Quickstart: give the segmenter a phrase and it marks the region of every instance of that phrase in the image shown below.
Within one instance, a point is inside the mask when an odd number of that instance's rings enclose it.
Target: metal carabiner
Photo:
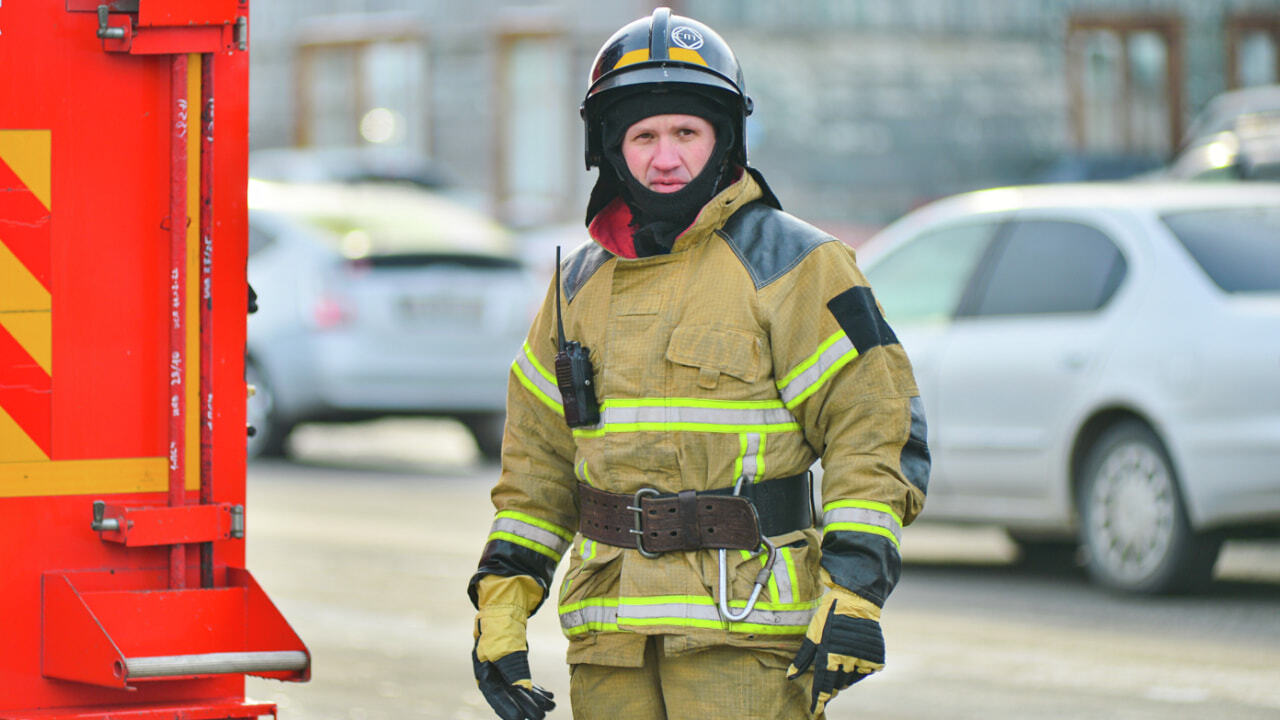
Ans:
[[[754,582],[753,588],[745,607],[741,613],[735,615],[729,608],[726,565],[726,549],[718,549],[719,573],[719,609],[723,617],[729,621],[736,622],[745,619],[752,611],[764,586],[770,577],[777,553],[775,546],[763,535],[760,538],[760,547],[752,553],[751,558],[757,557],[763,549],[767,554],[766,562],[757,575]]]
[[[650,552],[643,547],[643,511],[641,505],[641,498],[647,495],[655,497],[661,495],[655,488],[642,488],[634,494],[633,505],[627,506],[627,510],[634,511],[634,528],[628,531],[635,536],[636,547],[642,556],[651,559],[659,557],[661,553]]]
[[[718,549],[719,601],[719,610],[725,619],[735,622],[746,618],[752,611],[764,584],[768,578],[776,557],[776,550],[762,533],[760,537],[761,546],[756,549],[750,557],[753,558],[759,555],[760,547],[766,548],[769,554],[764,567],[757,575],[753,588],[746,605],[742,613],[735,615],[729,608],[726,563],[726,549]],[[746,479],[744,475],[737,478],[732,492],[732,496],[739,496]]]

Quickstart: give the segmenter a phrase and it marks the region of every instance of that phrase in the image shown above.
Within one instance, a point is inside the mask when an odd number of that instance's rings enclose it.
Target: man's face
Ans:
[[[715,134],[713,126],[706,120],[696,116],[676,114],[665,114],[648,117],[635,123],[629,127],[623,137],[621,149],[628,168],[634,177],[652,191],[662,193],[671,193],[682,189],[702,171],[715,146]]]

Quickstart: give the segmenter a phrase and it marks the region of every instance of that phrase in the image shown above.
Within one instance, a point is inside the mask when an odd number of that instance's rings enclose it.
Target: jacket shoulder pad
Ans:
[[[816,248],[828,242],[836,242],[835,238],[813,226],[785,212],[756,201],[735,213],[721,229],[717,231],[739,258],[750,275],[758,291],[778,279],[794,267]]]
[[[566,303],[571,303],[578,292],[594,273],[614,256],[593,241],[587,241],[573,251],[562,261],[561,272],[564,293]]]

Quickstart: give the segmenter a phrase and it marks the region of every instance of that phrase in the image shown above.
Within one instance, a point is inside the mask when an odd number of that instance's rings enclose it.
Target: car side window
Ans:
[[[1117,290],[1127,270],[1126,261],[1114,242],[1100,230],[1076,221],[1011,221],[1002,241],[983,270],[984,277],[972,302],[968,302],[960,314],[970,316],[1016,315],[1089,312],[1101,308]]]
[[[980,258],[997,231],[1000,223],[992,221],[956,225],[927,231],[906,241],[868,269],[866,275],[890,323],[937,321],[951,318]]]

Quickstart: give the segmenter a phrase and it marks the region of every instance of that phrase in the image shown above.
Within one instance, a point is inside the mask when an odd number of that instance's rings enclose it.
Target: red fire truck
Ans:
[[[0,719],[159,720],[275,717],[275,706],[244,699],[245,674],[300,682],[309,678],[310,654],[245,567],[245,388],[243,365],[246,320],[248,0],[0,0]]]

